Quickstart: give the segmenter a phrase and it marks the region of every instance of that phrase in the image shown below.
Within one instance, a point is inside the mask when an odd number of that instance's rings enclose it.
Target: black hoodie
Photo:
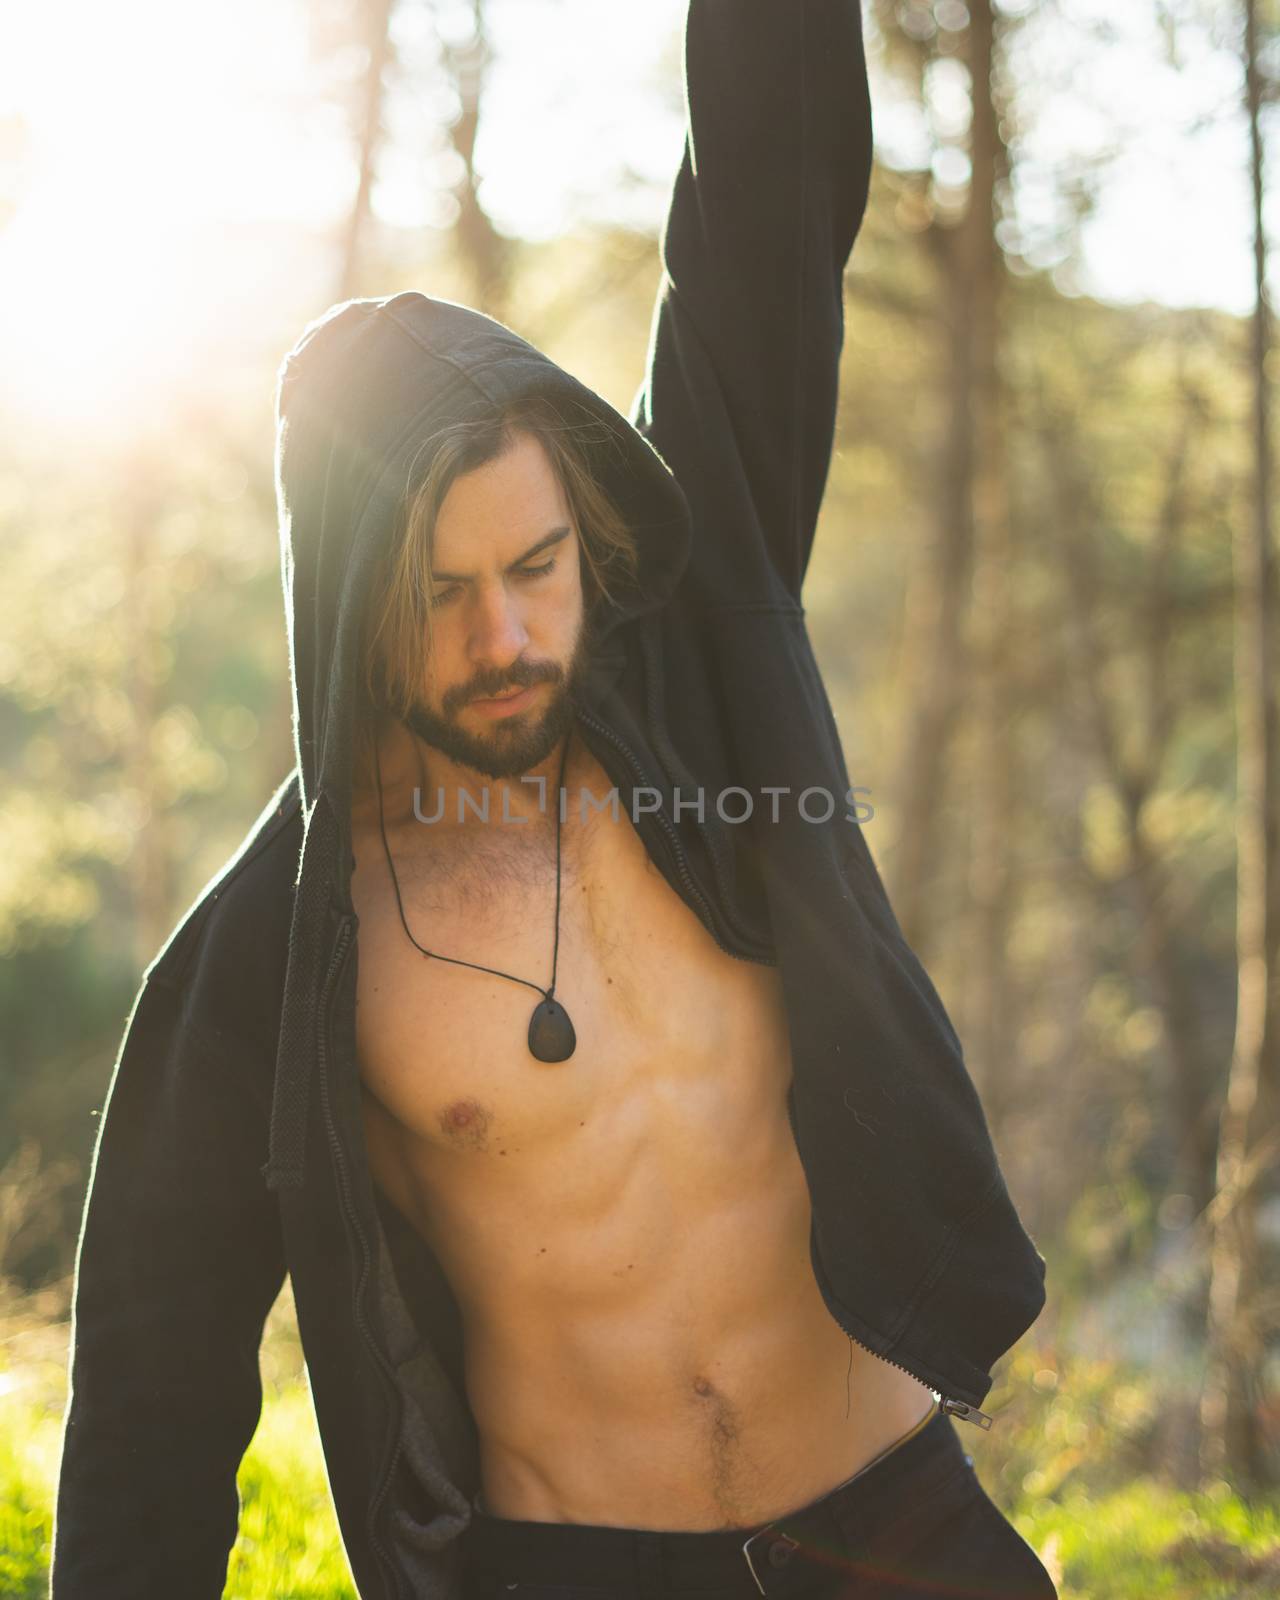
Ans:
[[[830,1312],[850,1337],[939,1390],[953,1416],[974,1415],[991,1386],[990,1367],[1033,1322],[1044,1301],[1044,1264],[1013,1208],[956,1033],[930,979],[903,938],[866,841],[799,600],[831,454],[842,330],[842,274],[867,202],[871,132],[858,0],[691,0],[686,33],[687,141],[671,200],[644,381],[627,419],[507,328],[469,309],[414,292],[343,303],[309,326],[280,369],[277,472],[283,576],[295,702],[296,766],[147,969],[121,1046],[98,1143],[78,1255],[72,1370],[55,1533],[54,1600],[215,1600],[237,1528],[236,1469],[259,1416],[258,1348],[264,1316],[290,1274],[334,1501],[353,1574],[364,1600],[458,1595],[458,1542],[478,1482],[475,1428],[464,1392],[459,1308],[436,1258],[373,1183],[365,1153],[355,1038],[357,923],[350,892],[353,733],[362,710],[357,659],[362,604],[425,434],[481,405],[539,391],[597,419],[596,469],[638,536],[640,574],[603,615],[577,705],[577,727],[613,781],[655,865],[728,953],[779,967],[794,1064],[789,1113],[812,1200],[811,1264]]]

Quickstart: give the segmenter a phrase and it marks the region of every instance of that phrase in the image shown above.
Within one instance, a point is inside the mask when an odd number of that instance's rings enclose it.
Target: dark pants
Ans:
[[[1038,1557],[986,1494],[948,1416],[937,1409],[927,1423],[846,1482],[807,1506],[755,1528],[670,1532],[502,1519],[477,1509],[464,1537],[467,1600],[643,1600],[680,1596],[693,1600],[747,1600],[759,1594],[809,1600],[1057,1600],[1056,1589]]]

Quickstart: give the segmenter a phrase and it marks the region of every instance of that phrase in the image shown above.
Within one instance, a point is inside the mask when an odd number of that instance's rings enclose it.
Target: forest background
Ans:
[[[1016,1202],[1049,1265],[1046,1312],[997,1369],[991,1434],[961,1427],[985,1483],[1071,1597],[1280,1594],[1280,1185],[1280,791],[1270,395],[1275,379],[1266,240],[1275,229],[1280,6],[1203,0],[867,0],[877,160],[868,215],[849,270],[838,442],[804,603],[850,764],[876,810],[867,834],[904,928],[955,1019]],[[272,471],[274,368],[305,322],[344,297],[419,288],[500,316],[625,411],[640,376],[657,273],[657,235],[682,136],[680,0],[622,8],[592,0],[236,0],[201,15],[138,0],[120,7],[33,8],[0,84],[0,593],[0,1010],[0,1597],[43,1593],[65,1371],[70,1274],[97,1118],[141,972],[293,764]],[[267,1327],[264,1422],[240,1473],[244,1510],[227,1596],[349,1597],[286,1290]]]

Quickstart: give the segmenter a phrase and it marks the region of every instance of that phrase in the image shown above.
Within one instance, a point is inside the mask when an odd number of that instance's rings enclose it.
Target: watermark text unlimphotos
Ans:
[[[714,792],[701,787],[690,790],[674,789],[670,810],[675,821],[688,820],[704,823],[714,816],[727,825],[740,825],[756,817],[778,824],[786,813],[812,825],[830,822],[842,805],[844,820],[860,825],[871,820],[875,812],[870,802],[856,797],[871,793],[867,786],[852,786],[839,796],[821,785],[797,789],[784,785],[769,785],[755,791],[735,785]],[[491,805],[491,792],[487,786],[478,797],[462,786],[456,792],[456,822],[470,819],[526,824],[531,817],[510,811],[511,789],[503,787],[499,806]],[[600,796],[584,786],[578,790],[577,815],[583,821],[608,811],[616,822],[624,813],[623,803],[616,785]],[[648,786],[633,787],[626,810],[633,824],[664,809],[663,791]],[[444,790],[436,788],[433,809],[426,809],[421,788],[413,789],[413,812],[418,821],[431,824],[447,820]],[[519,781],[537,788],[537,810],[545,813],[549,801],[546,777],[520,777]],[[572,813],[571,789],[560,789],[560,820],[567,821]]]

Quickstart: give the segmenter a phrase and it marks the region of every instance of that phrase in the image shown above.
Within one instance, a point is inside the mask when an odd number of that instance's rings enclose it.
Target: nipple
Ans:
[[[476,1150],[485,1149],[491,1114],[476,1100],[458,1100],[447,1105],[439,1114],[439,1124],[443,1133],[454,1146]]]

